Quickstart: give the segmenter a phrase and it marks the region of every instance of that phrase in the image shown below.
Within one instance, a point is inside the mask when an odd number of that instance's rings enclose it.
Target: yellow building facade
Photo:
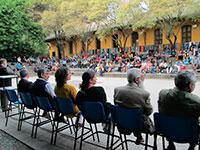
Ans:
[[[126,43],[126,48],[130,49],[134,47],[138,47],[137,48],[140,52],[147,51],[150,49],[155,46],[162,47],[158,49],[161,51],[164,45],[166,46],[170,44],[166,37],[166,34],[165,29],[161,30],[162,29],[147,29],[143,32],[130,31]],[[200,23],[192,23],[190,22],[183,25],[176,26],[173,30],[177,37],[176,45],[176,49],[179,50],[181,49],[183,44],[189,42],[199,43],[200,41]],[[94,37],[89,41],[91,41],[88,47],[88,52],[95,53],[101,49],[110,49],[115,48],[117,47],[115,41],[114,39],[113,41],[113,35],[111,35],[99,40],[95,37]],[[62,57],[71,56],[75,54],[80,54],[83,48],[83,44],[81,39],[79,39],[75,41],[65,41],[64,44],[64,52],[62,53]],[[51,38],[53,39],[48,39],[50,50],[49,55],[50,53],[50,57],[58,57],[58,50],[56,44],[55,39]],[[120,39],[122,39],[121,42],[123,46],[125,40],[123,37],[121,38],[120,33],[115,33],[118,37],[118,43],[120,43]],[[171,37],[172,41],[174,40],[172,34]]]

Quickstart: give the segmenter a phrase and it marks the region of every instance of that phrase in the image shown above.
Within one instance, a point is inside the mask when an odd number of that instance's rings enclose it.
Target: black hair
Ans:
[[[91,79],[95,76],[95,72],[92,70],[87,70],[89,71],[84,72],[82,76],[82,82],[80,86],[81,90],[81,91],[85,91],[87,88],[88,90],[89,84],[90,79]]]
[[[69,72],[69,69],[66,67],[62,67],[58,69],[55,74],[55,78],[58,89],[59,88],[63,87],[66,81],[66,78]]]

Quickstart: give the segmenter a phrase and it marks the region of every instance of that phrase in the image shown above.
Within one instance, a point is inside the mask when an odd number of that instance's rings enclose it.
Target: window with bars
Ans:
[[[155,45],[163,44],[162,43],[162,34],[161,29],[157,29],[154,31],[155,39]]]
[[[189,42],[191,41],[192,32],[191,31],[192,28],[191,25],[186,25],[182,27],[182,43]]]

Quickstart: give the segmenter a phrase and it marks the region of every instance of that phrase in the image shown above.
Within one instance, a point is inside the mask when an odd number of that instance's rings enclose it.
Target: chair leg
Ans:
[[[35,123],[37,115],[37,108],[33,109],[34,113],[34,117],[32,126],[32,130],[31,137],[33,137],[35,127]]]
[[[163,136],[162,135],[162,140],[163,150],[165,150],[165,140]]]
[[[113,144],[114,140],[115,127],[114,122],[113,124],[113,129],[111,137],[111,145],[110,149],[112,150],[113,148],[113,146],[114,142]]]
[[[158,135],[154,134],[154,142],[153,149],[156,150],[157,150],[157,136]]]
[[[6,122],[5,125],[6,127],[8,123],[8,119],[10,114],[9,115],[10,111],[9,109],[7,110],[5,110],[6,115],[5,113],[6,118]]]
[[[91,124],[89,122],[91,132],[92,132],[93,141],[95,141],[95,139],[93,129]]]
[[[56,145],[57,133],[58,133],[59,121],[58,121],[56,126],[55,133],[54,141],[54,145]]]
[[[145,146],[145,150],[149,149],[148,148],[148,133],[146,133]]]
[[[119,133],[121,142],[122,144],[122,149],[124,149],[123,140],[122,135],[123,134]]]
[[[34,138],[36,138],[37,134],[38,125],[40,117],[40,109],[39,109],[37,117],[36,125]]]
[[[109,150],[109,146],[110,138],[111,127],[111,123],[109,121],[109,127],[108,132],[109,130],[107,137],[107,142],[106,149]]]
[[[100,142],[99,134],[98,133],[97,126],[98,125],[94,124],[96,132],[98,142]]]
[[[18,129],[20,132],[22,125],[23,117],[25,113],[25,107],[21,105],[21,110],[19,116]]]
[[[125,142],[126,150],[128,150],[128,147],[126,135],[124,133],[124,138]]]
[[[73,119],[71,117],[70,121],[71,119],[71,124],[73,128],[75,134],[76,130]]]
[[[67,124],[69,125],[70,133],[72,134],[73,133],[71,128],[69,118],[67,116]]]
[[[78,127],[75,127],[75,137],[74,146],[74,150],[76,150],[76,146],[77,138],[78,131]]]
[[[85,119],[83,119],[83,124],[81,133],[81,137],[80,146],[80,150],[82,150],[82,146],[83,138],[84,134],[83,136],[84,132]]]

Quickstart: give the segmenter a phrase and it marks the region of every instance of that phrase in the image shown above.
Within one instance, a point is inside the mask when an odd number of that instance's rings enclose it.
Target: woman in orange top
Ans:
[[[71,71],[66,67],[62,67],[60,68],[56,71],[55,76],[56,83],[55,90],[56,96],[63,98],[70,99],[74,102],[74,107],[75,113],[73,114],[74,116],[78,114],[79,114],[80,111],[79,110],[77,106],[75,101],[77,93],[77,91],[74,85],[68,84],[67,81],[71,80]]]

